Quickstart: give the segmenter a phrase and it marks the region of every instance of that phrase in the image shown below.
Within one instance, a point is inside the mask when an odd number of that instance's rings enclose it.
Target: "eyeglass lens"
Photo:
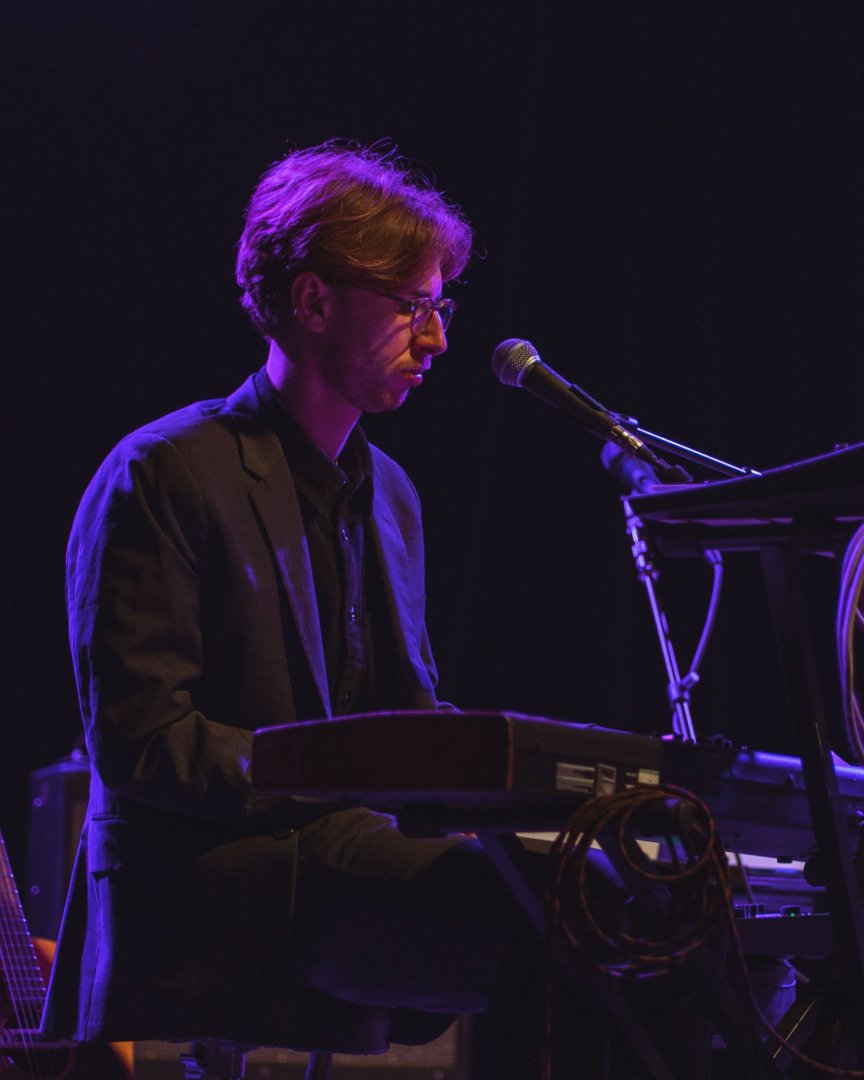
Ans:
[[[412,329],[414,333],[422,333],[428,326],[434,312],[437,311],[443,330],[447,330],[452,320],[456,305],[454,300],[447,298],[435,302],[431,300],[424,300],[417,305],[412,320]]]

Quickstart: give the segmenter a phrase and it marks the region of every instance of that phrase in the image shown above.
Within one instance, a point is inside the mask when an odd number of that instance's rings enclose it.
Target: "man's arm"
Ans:
[[[90,752],[96,770],[109,788],[128,798],[168,810],[213,817],[244,817],[252,731],[211,721],[196,707],[196,691],[202,675],[201,584],[208,544],[208,517],[204,500],[186,463],[176,449],[158,436],[139,436],[122,444],[106,461],[86,493],[76,518],[68,550],[67,591],[71,647]]]

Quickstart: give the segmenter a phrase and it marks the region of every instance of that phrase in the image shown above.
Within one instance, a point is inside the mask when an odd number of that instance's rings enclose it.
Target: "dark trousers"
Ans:
[[[592,996],[548,968],[545,945],[476,841],[466,837],[419,839],[403,837],[391,817],[359,809],[344,811],[306,827],[300,832],[298,883],[288,978],[346,1000],[395,1008],[392,1041],[422,1041],[442,1031],[448,1020],[423,1022],[421,1013],[483,1012],[476,1022],[477,1042],[475,1080],[534,1080],[539,1077],[546,1009],[544,988],[550,975],[553,981],[553,1080],[597,1080],[605,1076],[610,1047],[620,1042],[604,1010]],[[622,887],[599,858],[592,866],[597,888],[604,890],[609,906],[622,905]],[[534,876],[541,855],[525,852]]]

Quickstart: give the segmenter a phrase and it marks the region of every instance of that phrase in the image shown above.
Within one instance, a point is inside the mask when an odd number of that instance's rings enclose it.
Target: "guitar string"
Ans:
[[[15,933],[14,909],[21,904],[14,884],[7,854],[3,843],[2,854],[2,895],[0,899],[0,927],[2,931],[3,947],[0,953],[9,1001],[18,1030],[33,1028],[33,1013],[24,990],[25,980],[23,954],[20,942],[20,934]],[[36,1063],[29,1036],[21,1036],[21,1051],[32,1075],[36,1073]]]
[[[29,1018],[28,1010],[23,1006],[22,981],[20,974],[20,964],[16,963],[16,954],[19,948],[13,930],[11,909],[14,905],[14,897],[10,896],[8,874],[4,865],[2,871],[2,893],[0,893],[0,936],[2,936],[2,949],[0,949],[0,962],[3,968],[6,991],[13,1020],[20,1028]],[[25,1039],[23,1050],[29,1068],[31,1064],[28,1045]]]
[[[0,835],[0,933],[4,946],[0,951],[0,956],[10,1002],[21,1036],[21,1052],[32,1077],[51,1076],[50,1052],[40,1048],[35,1038],[29,1034],[24,1035],[22,1031],[37,1032],[41,1024],[41,1004],[44,1004],[45,987],[34,946],[28,930],[21,902],[2,835]]]
[[[18,985],[18,1003],[14,1011],[20,1028],[28,1032],[37,1032],[41,1026],[41,1014],[45,996],[45,985],[33,942],[30,936],[17,887],[2,837],[0,836],[6,902],[4,909],[6,934],[11,947],[9,951],[10,961],[9,972]],[[22,1035],[21,1051],[33,1077],[49,1077],[58,1075],[58,1070],[52,1067],[52,1052],[40,1046],[38,1036]]]

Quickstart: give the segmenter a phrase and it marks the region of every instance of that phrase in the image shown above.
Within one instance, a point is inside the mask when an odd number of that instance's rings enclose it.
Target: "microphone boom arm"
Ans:
[[[667,437],[641,427],[636,419],[608,409],[577,384],[571,382],[568,387],[573,396],[601,416],[609,416],[615,425],[603,436],[610,439],[626,453],[646,458],[638,444],[640,440],[647,446],[669,452],[678,457],[730,477],[746,475],[762,475],[757,470],[732,464]],[[661,458],[649,462],[658,474],[658,479],[665,483],[692,483],[692,478],[682,467],[670,465]]]
[[[729,477],[752,475],[759,476],[761,472],[751,467],[735,465],[657,433],[642,428],[636,420],[616,413],[609,414],[630,427],[645,443],[670,453],[678,457]]]

